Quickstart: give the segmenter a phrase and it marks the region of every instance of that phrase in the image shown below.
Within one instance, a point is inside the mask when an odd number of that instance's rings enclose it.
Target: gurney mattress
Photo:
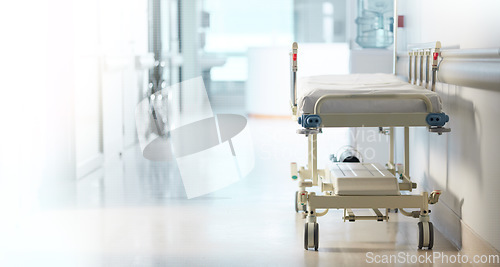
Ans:
[[[300,113],[314,113],[314,108],[315,104],[321,96],[333,94],[344,95],[352,95],[356,94],[365,95],[390,94],[422,94],[428,97],[432,104],[433,108],[433,112],[441,112],[442,106],[441,100],[438,94],[429,90],[424,89],[419,86],[413,85],[399,79],[391,74],[353,74],[349,75],[332,75],[314,76],[302,78],[299,82],[298,94],[300,95],[298,103]],[[320,113],[406,113],[427,112],[426,105],[422,100],[416,99],[330,99],[325,101],[321,107]]]
[[[369,163],[332,163],[330,169],[335,190],[335,194],[340,195],[399,195],[399,186],[397,178],[379,164]]]

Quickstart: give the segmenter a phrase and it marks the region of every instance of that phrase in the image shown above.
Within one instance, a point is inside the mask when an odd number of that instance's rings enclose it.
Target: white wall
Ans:
[[[293,4],[294,6],[294,23],[295,41],[302,43],[319,43],[346,42],[348,37],[346,24],[349,23],[346,18],[348,16],[346,7],[350,1],[340,0],[319,0],[299,1],[295,0]]]
[[[76,149],[77,175],[82,176],[99,166],[102,162],[101,125],[101,101],[100,78],[99,74],[100,70],[99,41],[99,5],[97,0],[90,0],[88,1],[74,1],[73,6],[73,18],[75,25],[74,40],[75,73],[73,82],[75,90],[75,127]]]
[[[73,83],[75,87],[76,134],[76,156],[78,177],[81,177],[101,166],[104,160],[116,159],[124,149],[136,142],[135,123],[134,119],[135,105],[140,101],[146,84],[147,76],[143,70],[135,70],[135,56],[144,55],[148,52],[147,42],[148,24],[148,0],[139,1],[93,0],[88,1],[74,0],[72,13],[75,25],[74,38],[75,75]]]
[[[3,236],[21,223],[27,213],[42,206],[64,205],[74,200],[75,165],[74,150],[74,96],[73,77],[72,34],[74,26],[71,20],[71,12],[63,12],[71,9],[71,1],[49,0],[45,1],[0,2],[0,31],[5,37],[0,45],[0,57],[2,63],[0,67],[0,119],[1,123],[0,140],[0,208],[4,214],[0,224],[0,235]]]
[[[71,204],[76,198],[75,186],[78,167],[102,152],[101,115],[101,63],[103,52],[102,39],[100,35],[101,21],[115,19],[110,13],[105,13],[101,6],[106,1],[92,0],[46,0],[38,1],[28,0],[23,2],[7,1],[0,2],[0,31],[4,37],[0,43],[0,123],[0,208],[7,218],[0,223],[0,231],[12,229],[22,221],[22,214],[37,208]],[[140,20],[143,26],[148,24],[146,19],[128,15],[145,13],[147,8],[147,0],[142,1],[116,2],[114,8],[128,6],[134,11],[119,19],[131,21],[128,25],[138,25],[135,21]],[[130,37],[124,44],[137,48],[130,40],[147,43],[145,34],[140,38]],[[122,100],[118,99],[116,105],[122,106]],[[127,27],[124,32],[131,33],[131,28]],[[135,104],[125,108],[135,109]],[[142,3],[144,8],[135,8]],[[123,135],[121,124],[119,135]],[[147,26],[143,29],[147,34]],[[118,113],[120,118],[125,115]]]
[[[446,46],[459,44],[461,48],[485,48],[498,47],[500,44],[500,37],[497,26],[500,19],[498,15],[500,8],[500,2],[496,0],[463,0],[459,1],[453,0],[408,0],[404,1],[399,1],[399,14],[405,15],[405,24],[408,36],[407,39],[408,43],[416,43],[439,40]]]
[[[450,116],[451,133],[441,136],[427,133],[424,128],[412,130],[411,172],[412,178],[424,182],[420,184],[425,189],[442,189],[444,193],[439,204],[433,207],[433,220],[437,228],[460,247],[462,247],[462,229],[461,224],[465,224],[495,248],[500,251],[500,214],[498,210],[500,199],[498,192],[500,185],[500,166],[497,159],[500,142],[498,137],[500,110],[498,103],[500,99],[500,90],[496,91],[477,89],[444,84],[438,84],[437,91],[442,97],[445,110]],[[408,43],[419,43],[440,40],[444,46],[458,45],[462,48],[483,48],[500,47],[500,15],[500,1],[492,0],[465,0],[461,1],[447,0],[412,0],[410,1],[400,1],[399,13],[405,16],[405,33]]]

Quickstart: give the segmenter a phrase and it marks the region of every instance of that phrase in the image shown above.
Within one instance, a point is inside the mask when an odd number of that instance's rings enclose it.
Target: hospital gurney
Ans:
[[[389,209],[399,209],[402,214],[419,219],[418,226],[418,248],[432,249],[434,241],[433,225],[429,220],[429,204],[437,204],[441,192],[437,190],[416,195],[407,194],[401,195],[400,191],[412,191],[418,185],[410,180],[409,143],[409,127],[427,127],[429,131],[440,134],[451,131],[445,126],[449,119],[443,111],[439,95],[434,91],[441,45],[438,41],[430,47],[412,50],[409,55],[409,83],[399,80],[395,75],[385,74],[363,74],[318,76],[305,78],[301,81],[300,88],[304,92],[297,98],[297,68],[298,44],[293,44],[291,55],[291,105],[294,117],[301,126],[297,133],[305,135],[308,141],[308,167],[298,167],[296,163],[291,163],[291,178],[298,181],[299,190],[295,194],[295,210],[302,211],[306,219],[304,235],[304,248],[317,250],[319,245],[319,226],[316,218],[326,214],[329,209],[344,209],[344,219],[353,222],[357,220],[366,220],[387,221]],[[333,162],[325,169],[317,169],[317,136],[325,127],[380,127],[384,133],[389,134],[390,145],[389,160],[385,168],[379,164],[355,162]],[[397,170],[394,161],[394,127],[404,127],[404,168]],[[357,216],[351,209],[372,209],[375,216]],[[306,189],[317,186],[321,193],[310,192]],[[406,211],[405,208],[415,208],[419,211]],[[379,209],[386,209],[385,216]],[[316,209],[326,209],[318,213]],[[429,86],[431,90],[424,89]],[[389,127],[386,131],[383,127]]]

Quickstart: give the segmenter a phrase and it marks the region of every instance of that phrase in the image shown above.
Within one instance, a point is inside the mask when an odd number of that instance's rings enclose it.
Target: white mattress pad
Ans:
[[[332,179],[334,184],[335,194],[340,195],[400,195],[398,180],[394,175],[377,163],[331,163],[330,170]]]
[[[442,108],[442,103],[438,94],[434,92],[401,80],[391,74],[352,74],[348,75],[328,75],[304,77],[299,80],[298,93],[299,97],[298,102],[299,113],[314,113],[314,107],[319,98],[324,95],[352,95],[356,94],[363,95],[398,94],[421,94],[427,96],[431,102],[435,113],[441,112]],[[404,113],[427,112],[425,103],[419,99],[329,99],[324,102],[319,113]]]

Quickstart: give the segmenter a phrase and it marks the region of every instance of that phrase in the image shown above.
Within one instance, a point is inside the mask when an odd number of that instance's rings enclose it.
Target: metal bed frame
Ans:
[[[444,126],[448,118],[444,113],[435,113],[428,97],[423,94],[403,94],[397,95],[389,94],[368,96],[364,95],[325,95],[319,98],[315,105],[313,114],[298,114],[297,105],[297,95],[298,45],[294,42],[290,53],[291,69],[291,105],[293,116],[302,126],[297,133],[306,135],[308,142],[308,166],[298,168],[296,163],[291,163],[291,178],[298,181],[299,190],[295,194],[295,208],[297,212],[303,211],[303,216],[306,220],[304,234],[304,248],[318,250],[319,244],[319,227],[316,217],[325,216],[329,209],[344,209],[344,221],[368,220],[387,221],[389,217],[389,209],[399,209],[402,214],[419,219],[418,225],[419,233],[418,248],[432,249],[434,241],[433,225],[429,220],[429,204],[436,204],[441,193],[438,189],[431,192],[423,192],[418,195],[390,195],[386,196],[346,195],[334,195],[334,185],[329,178],[331,172],[327,169],[317,169],[317,135],[326,127],[390,127],[382,132],[388,134],[390,142],[389,161],[385,166],[392,174],[401,179],[399,183],[399,190],[412,192],[418,185],[410,180],[409,139],[409,127],[424,126],[428,127],[429,131],[440,134],[451,131]],[[342,113],[329,114],[320,112],[323,103],[332,99],[420,99],[426,104],[426,112],[410,113]],[[420,85],[434,92],[441,46],[440,42],[411,47],[409,54],[409,83]],[[394,162],[394,127],[404,127],[404,167],[402,171],[397,171]],[[356,216],[351,209],[369,209],[374,210],[375,216]],[[319,195],[314,192],[308,192],[307,188],[318,186],[323,194]],[[403,210],[407,208],[415,208],[420,210],[411,212]],[[379,209],[386,208],[385,216]],[[327,209],[319,214],[317,209]],[[441,121],[436,123],[436,119]]]

